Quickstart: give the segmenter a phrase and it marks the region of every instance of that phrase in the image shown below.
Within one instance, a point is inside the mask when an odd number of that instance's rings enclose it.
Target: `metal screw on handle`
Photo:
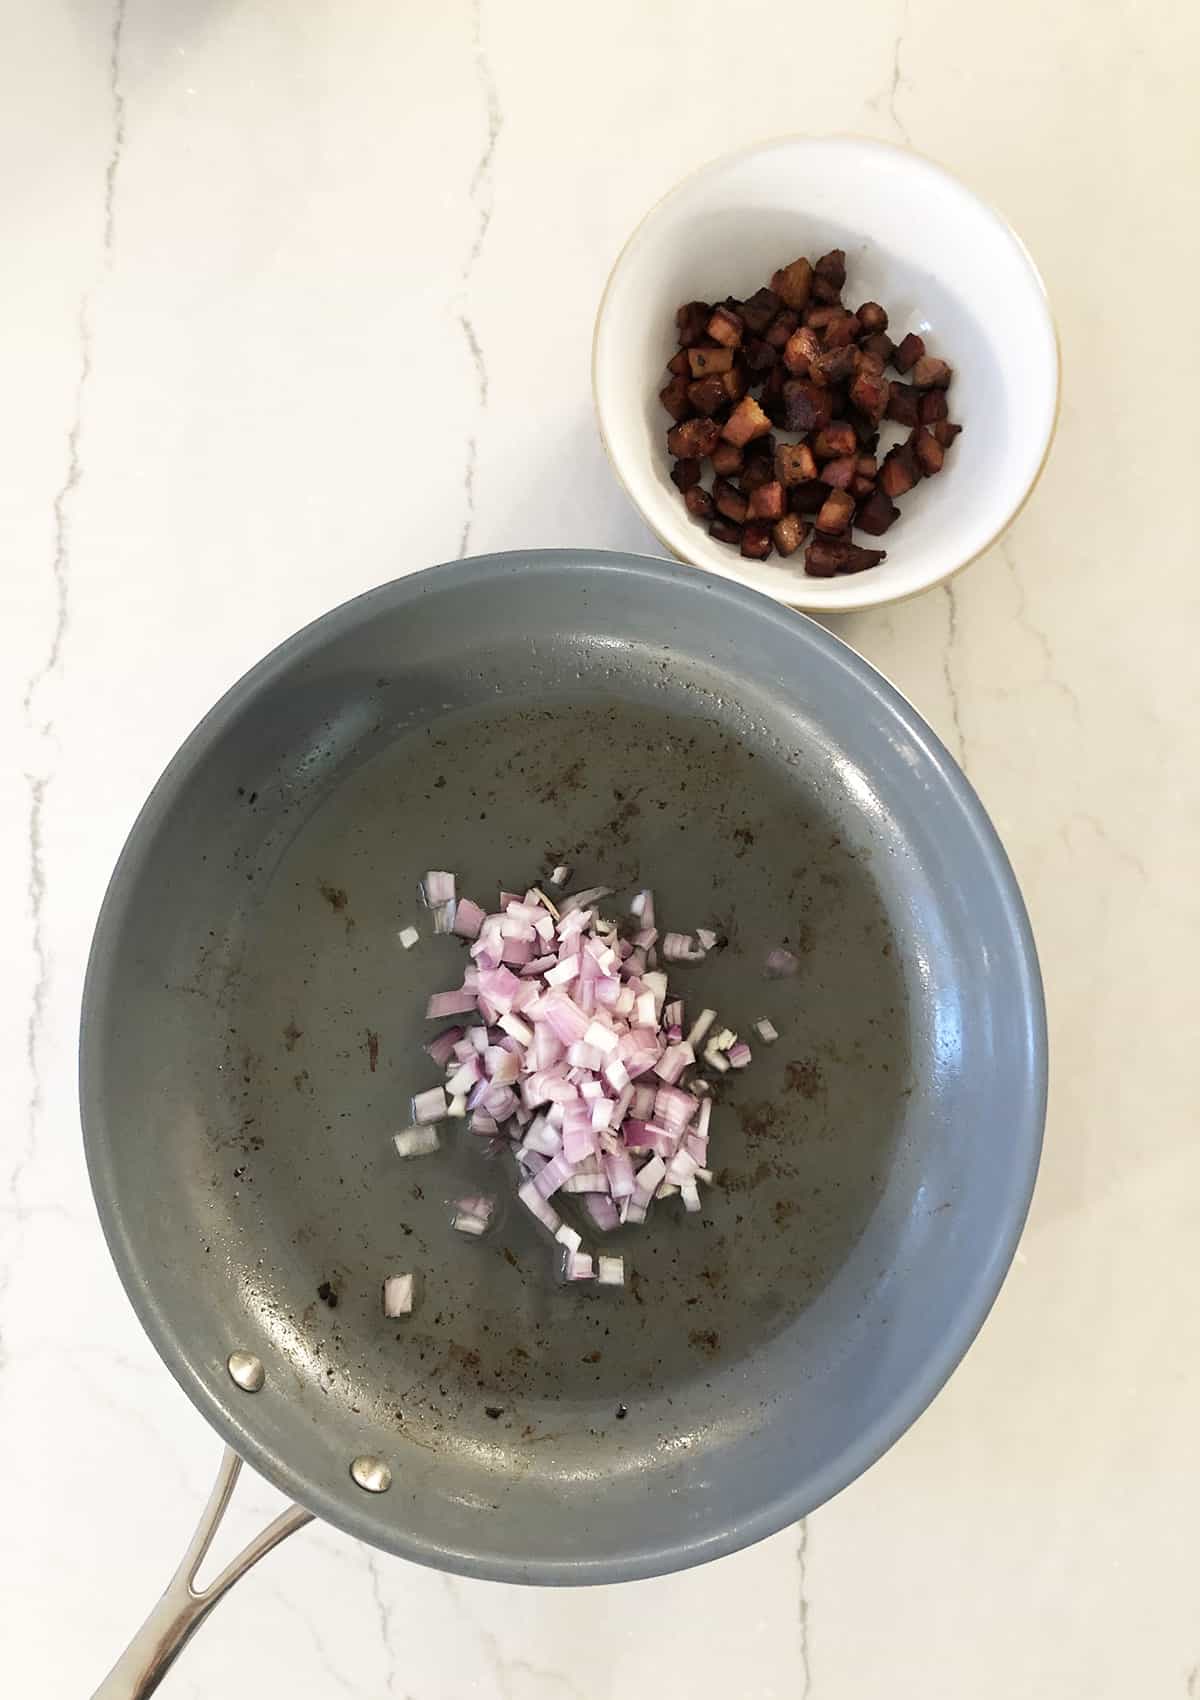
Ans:
[[[196,1589],[195,1576],[208,1551],[229,1502],[243,1463],[239,1456],[227,1446],[211,1495],[184,1556],[164,1593],[93,1696],[93,1700],[141,1700],[152,1694],[192,1633],[234,1583],[276,1545],[312,1519],[312,1513],[293,1504],[236,1555],[206,1588]]]

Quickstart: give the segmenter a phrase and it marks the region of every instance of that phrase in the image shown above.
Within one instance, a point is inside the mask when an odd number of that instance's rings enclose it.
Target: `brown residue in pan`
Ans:
[[[768,1100],[760,1100],[744,1106],[740,1112],[742,1128],[748,1142],[752,1142],[768,1137],[776,1125],[777,1112],[773,1103]]]
[[[788,1062],[786,1066],[786,1081],[787,1089],[800,1095],[810,1101],[818,1096],[824,1085],[823,1077],[819,1064],[812,1060]]]

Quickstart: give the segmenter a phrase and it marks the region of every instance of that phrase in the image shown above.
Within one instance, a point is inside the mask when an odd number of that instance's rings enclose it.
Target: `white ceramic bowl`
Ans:
[[[985,550],[1013,519],[1038,477],[1051,441],[1057,412],[1059,364],[1056,334],[1042,281],[1026,249],[1000,216],[943,169],[906,150],[863,139],[794,137],[759,145],[702,167],[661,200],[644,218],[616,261],[598,312],[593,353],[593,384],[600,430],[615,471],[650,528],[675,556],[814,612],[850,610],[908,597],[949,577]],[[814,258],[834,246],[847,251],[846,303],[874,299],[888,310],[893,339],[912,329],[955,368],[949,396],[951,416],[964,426],[940,473],[900,499],[901,516],[879,542],[888,558],[873,570],[834,579],[809,578],[803,572],[803,549],[789,560],[748,561],[690,518],[670,477],[664,434],[671,422],[657,398],[675,347],[674,313],[681,301],[747,296],[798,254]],[[906,433],[885,423],[883,448]]]

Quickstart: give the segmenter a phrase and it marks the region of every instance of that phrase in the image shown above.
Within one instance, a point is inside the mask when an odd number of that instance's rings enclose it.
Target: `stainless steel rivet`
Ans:
[[[261,1390],[265,1382],[265,1370],[261,1359],[252,1353],[242,1350],[235,1350],[229,1354],[227,1361],[228,1373],[235,1383],[246,1392],[255,1393]]]
[[[382,1493],[388,1490],[392,1481],[392,1472],[388,1464],[380,1458],[369,1455],[362,1455],[353,1460],[350,1467],[350,1474],[357,1485],[369,1492]]]

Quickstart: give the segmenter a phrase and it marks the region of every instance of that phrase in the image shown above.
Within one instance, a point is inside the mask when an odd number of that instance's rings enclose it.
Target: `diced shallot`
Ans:
[[[461,937],[471,940],[477,939],[485,918],[485,913],[481,907],[468,898],[457,900],[452,930]]]
[[[410,1314],[413,1308],[414,1290],[414,1276],[410,1273],[387,1277],[383,1283],[383,1309],[385,1317],[396,1318]]]
[[[597,1192],[585,1194],[583,1198],[583,1207],[593,1226],[600,1232],[610,1232],[619,1225],[619,1215],[617,1207],[611,1196]]]
[[[432,1125],[411,1127],[395,1134],[392,1139],[398,1155],[403,1158],[414,1157],[431,1154],[439,1149],[439,1139],[436,1126]]]
[[[431,909],[454,900],[456,896],[456,879],[454,873],[434,870],[426,873],[422,885],[425,902]]]
[[[442,935],[453,932],[456,909],[456,900],[452,899],[446,902],[431,907],[431,913],[433,918],[435,934]]]
[[[653,1085],[635,1085],[628,1114],[640,1120],[649,1120],[653,1114],[655,1094],[655,1089]]]
[[[606,1193],[608,1188],[607,1177],[602,1167],[586,1168],[581,1164],[563,1184],[562,1189],[563,1194],[577,1194]]]
[[[636,1180],[634,1197],[644,1202],[652,1196],[665,1177],[666,1166],[660,1155],[654,1154],[638,1173]]]
[[[664,937],[662,944],[663,959],[670,962],[696,962],[704,960],[706,952],[692,935],[668,932]]]
[[[655,1119],[671,1131],[682,1132],[698,1109],[698,1101],[690,1094],[676,1087],[664,1085],[657,1091],[655,1099]]]
[[[532,1179],[522,1184],[518,1191],[518,1198],[552,1233],[556,1232],[562,1221],[554,1209],[538,1191]]]
[[[597,906],[611,891],[598,885],[554,902],[535,886],[522,895],[502,890],[493,912],[458,894],[454,875],[434,870],[425,876],[424,894],[439,932],[451,927],[467,947],[462,987],[431,996],[429,1017],[479,1014],[478,1024],[446,1027],[425,1048],[446,1079],[413,1098],[414,1125],[393,1137],[399,1156],[412,1157],[437,1151],[442,1118],[470,1116],[470,1130],[513,1158],[519,1200],[564,1248],[566,1279],[624,1285],[624,1260],[589,1250],[579,1225],[563,1221],[556,1204],[578,1200],[581,1228],[600,1234],[644,1222],[653,1204],[678,1198],[686,1214],[702,1212],[700,1187],[712,1184],[709,1150],[713,1074],[750,1064],[751,1047],[707,1007],[688,1026],[685,1005],[655,962],[698,962],[723,942],[712,928],[659,934],[652,892],[644,890],[630,904],[637,931],[602,916]],[[483,1236],[492,1218],[494,1200],[477,1195],[455,1200],[452,1226],[465,1237]],[[796,973],[799,959],[780,946],[767,959],[768,975]],[[765,1016],[754,1024],[765,1043],[779,1036]],[[412,1277],[388,1277],[409,1284],[398,1295],[412,1309]],[[570,877],[564,864],[547,882],[558,888]]]
[[[446,1090],[453,1096],[463,1092],[469,1092],[479,1081],[481,1069],[478,1057],[474,1055],[462,1062],[448,1078]]]
[[[463,1039],[464,1031],[463,1027],[449,1027],[434,1038],[425,1048],[426,1052],[439,1067],[445,1067],[454,1050],[455,1045]]]
[[[455,1230],[467,1235],[476,1237],[480,1236],[486,1231],[487,1221],[465,1210],[458,1210],[453,1219],[453,1226]]]
[[[573,912],[588,908],[601,899],[611,895],[611,888],[604,886],[598,886],[571,895],[564,899],[560,906],[560,914],[564,918]]]
[[[672,1085],[678,1081],[684,1071],[694,1060],[694,1053],[691,1043],[681,1042],[669,1045],[660,1058],[655,1068],[655,1073],[665,1082]]]
[[[647,889],[638,893],[629,905],[630,913],[642,923],[643,927],[653,928],[655,924],[655,914],[653,892]]]
[[[412,1103],[413,1120],[418,1125],[435,1123],[446,1116],[448,1107],[446,1092],[443,1087],[437,1086],[414,1096]]]
[[[630,1196],[635,1190],[636,1178],[634,1165],[627,1149],[604,1153],[603,1162],[609,1185],[609,1192],[613,1199]]]
[[[687,1035],[687,1042],[694,1049],[701,1043],[716,1018],[716,1010],[707,1008],[702,1010],[691,1027]]]

